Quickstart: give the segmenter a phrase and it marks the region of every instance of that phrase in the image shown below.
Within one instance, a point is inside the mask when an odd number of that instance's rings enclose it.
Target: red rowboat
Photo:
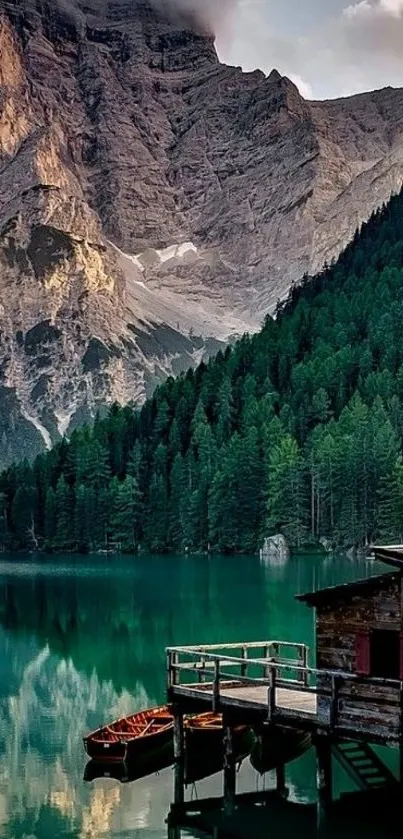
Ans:
[[[168,706],[163,706],[146,710],[118,720],[102,727],[83,738],[84,745],[87,753],[93,759],[104,762],[133,760],[146,754],[150,756],[155,753],[172,751],[172,763],[173,761],[173,717]]]

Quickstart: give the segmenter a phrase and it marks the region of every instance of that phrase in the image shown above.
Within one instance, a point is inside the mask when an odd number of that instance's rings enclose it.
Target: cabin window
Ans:
[[[370,636],[370,675],[374,677],[397,680],[401,679],[401,635],[399,632],[391,631],[374,630]]]
[[[358,633],[355,640],[356,654],[356,674],[364,676],[369,676],[371,671],[370,644],[370,631],[363,631]]]

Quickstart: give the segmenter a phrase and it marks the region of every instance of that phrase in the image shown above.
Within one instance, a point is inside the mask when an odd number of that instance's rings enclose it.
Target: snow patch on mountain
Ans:
[[[194,295],[186,284],[181,291],[179,286],[174,290],[168,286],[164,276],[157,280],[154,273],[151,285],[144,281],[144,274],[140,273],[137,262],[139,258],[125,252],[113,245],[126,281],[126,300],[128,307],[133,313],[133,318],[136,323],[142,322],[153,326],[164,323],[183,335],[193,335],[225,342],[229,339],[247,332],[255,332],[258,328],[256,321],[247,315],[238,315],[221,301],[204,294]],[[198,258],[198,251],[192,243],[181,245],[174,245],[164,251],[164,258],[160,264],[168,267],[170,259],[183,258],[192,254]],[[179,254],[177,257],[167,256],[168,252]],[[144,260],[146,253],[150,256],[151,250],[141,255]]]
[[[46,449],[50,450],[52,446],[52,442],[51,437],[48,431],[38,418],[28,413],[26,409],[21,406],[21,413],[24,418],[35,427],[42,437],[44,441]]]
[[[54,413],[56,419],[58,431],[61,437],[65,436],[68,430],[71,420],[74,415],[76,410],[76,406],[74,406],[68,410],[55,410]]]
[[[164,249],[156,251],[162,263],[168,260],[173,258],[177,258],[182,259],[190,254],[198,255],[198,250],[196,246],[191,242],[187,242],[177,245],[172,245]]]

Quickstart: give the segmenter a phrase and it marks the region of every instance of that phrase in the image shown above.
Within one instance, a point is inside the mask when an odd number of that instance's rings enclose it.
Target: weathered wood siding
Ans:
[[[317,607],[316,640],[317,668],[357,674],[357,637],[361,632],[376,630],[402,630],[402,599],[400,578],[394,578],[387,584],[383,583],[379,590],[363,595],[357,595]],[[335,723],[353,731],[372,731],[377,735],[381,734],[394,740],[398,735],[401,721],[400,700],[400,689],[378,685],[360,681],[342,681],[339,687],[339,698],[335,709],[330,697],[319,697],[318,703],[319,713],[323,719],[329,719],[330,714],[335,715]],[[318,686],[330,693],[332,688],[331,679],[324,677],[318,680]]]

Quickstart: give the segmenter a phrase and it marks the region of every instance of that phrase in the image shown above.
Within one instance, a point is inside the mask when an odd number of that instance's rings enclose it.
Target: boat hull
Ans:
[[[185,783],[189,785],[218,773],[223,770],[224,760],[224,750],[223,737],[224,733],[222,728],[202,729],[190,729],[186,733]],[[255,742],[255,736],[253,730],[247,726],[237,726],[233,731],[233,750],[236,764],[240,763],[250,754]]]
[[[97,761],[106,762],[123,762],[125,759],[127,751],[127,744],[125,740],[112,743],[102,742],[95,742],[92,740],[84,738],[84,743],[85,749],[89,757]]]
[[[84,781],[91,782],[101,778],[108,778],[118,781],[123,784],[130,783],[154,775],[171,766],[173,762],[173,748],[170,742],[165,748],[161,747],[159,751],[152,754],[145,754],[137,757],[133,760],[107,762],[103,760],[99,761],[92,759],[87,763],[84,773]]]
[[[173,760],[173,718],[168,708],[163,707],[148,710],[117,721],[94,732],[83,739],[85,749],[89,757],[98,763],[107,763],[124,762],[137,760],[141,761],[146,755],[153,759],[162,751],[167,751]]]
[[[305,732],[289,728],[277,726],[279,727],[268,727],[265,729],[260,729],[256,731],[256,740],[251,752],[250,759],[253,768],[262,775],[275,769],[279,766],[287,764],[298,758],[308,751],[312,744],[312,740],[311,735]]]
[[[173,727],[168,730],[157,734],[151,739],[145,739],[136,738],[130,739],[126,738],[114,743],[97,742],[84,740],[86,751],[89,757],[99,762],[124,762],[137,760],[141,760],[147,756],[153,757],[157,755],[162,751],[164,752],[168,751],[172,764],[174,759],[173,738]]]

